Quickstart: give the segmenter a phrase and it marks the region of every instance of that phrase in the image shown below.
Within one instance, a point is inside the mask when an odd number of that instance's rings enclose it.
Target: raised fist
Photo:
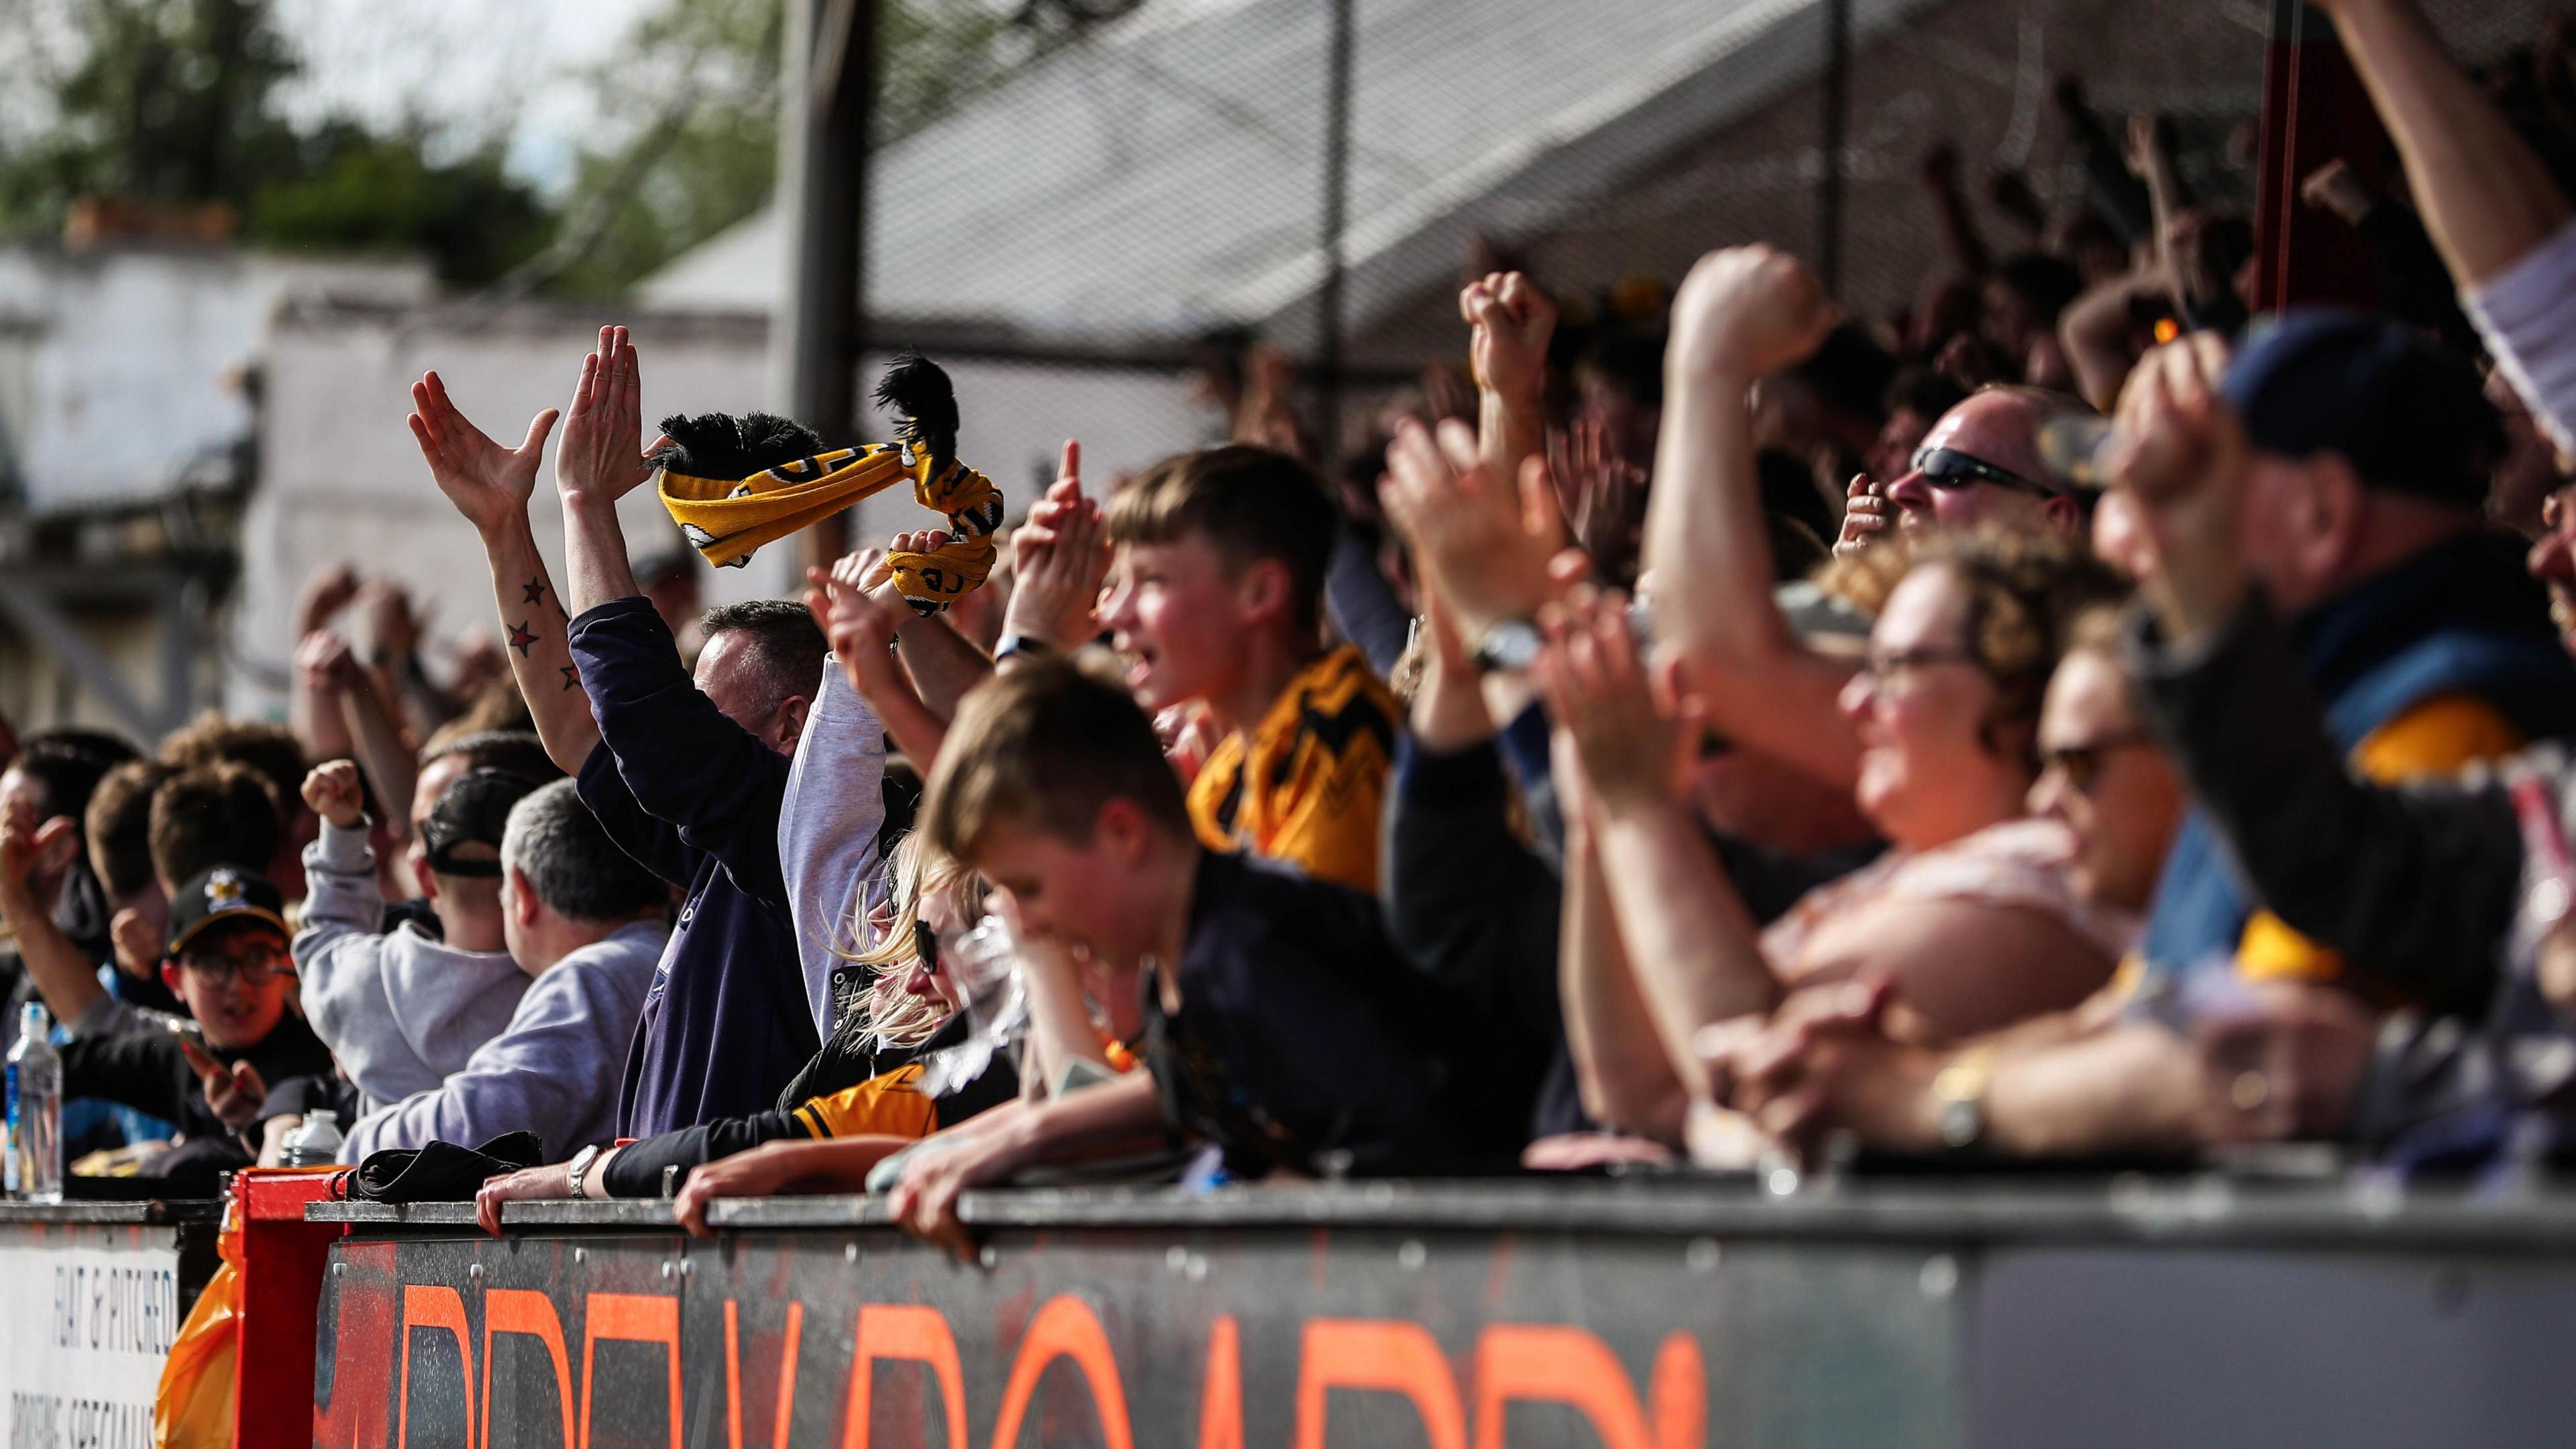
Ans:
[[[1709,252],[1694,265],[1674,298],[1671,349],[1681,365],[1756,379],[1795,364],[1812,354],[1839,319],[1839,310],[1803,261],[1769,246],[1760,244]]]
[[[303,801],[322,819],[341,829],[357,829],[364,823],[363,799],[357,765],[347,760],[333,760],[314,767],[307,775],[301,790]]]

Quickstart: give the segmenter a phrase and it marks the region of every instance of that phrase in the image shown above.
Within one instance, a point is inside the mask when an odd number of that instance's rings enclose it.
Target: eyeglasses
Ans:
[[[2121,750],[2151,746],[2156,743],[2155,737],[2144,731],[2130,731],[2114,734],[2081,744],[2042,748],[2040,757],[2043,769],[2059,772],[2073,789],[2089,796],[2097,785],[2107,757]]]
[[[1932,486],[1946,491],[1964,488],[1979,482],[1988,482],[2011,489],[2043,496],[2054,496],[2063,491],[1956,449],[1937,447],[1928,447],[1917,451],[1910,466]]]
[[[1966,648],[1927,645],[1907,649],[1881,650],[1873,647],[1865,655],[1859,673],[1883,685],[1895,685],[1913,671],[1944,664],[1961,664],[1982,668],[1981,660]]]
[[[226,977],[238,976],[243,984],[254,987],[264,985],[291,969],[291,959],[286,951],[272,947],[259,948],[233,955],[194,953],[182,956],[179,962],[183,969],[208,984],[220,984]]]

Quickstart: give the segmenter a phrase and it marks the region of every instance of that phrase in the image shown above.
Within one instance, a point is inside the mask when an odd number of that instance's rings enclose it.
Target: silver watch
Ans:
[[[584,1179],[587,1171],[601,1154],[602,1148],[596,1143],[583,1147],[570,1160],[568,1166],[568,1178],[571,1197],[577,1201],[585,1198]]]

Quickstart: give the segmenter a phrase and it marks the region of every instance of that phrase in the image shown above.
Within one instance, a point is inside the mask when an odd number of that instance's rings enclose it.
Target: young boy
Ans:
[[[1118,583],[1101,615],[1129,669],[1125,681],[1150,712],[1193,703],[1208,711],[1223,737],[1189,787],[1186,812],[1199,841],[1213,851],[1245,850],[1365,892],[1379,889],[1380,809],[1397,730],[1395,702],[1357,647],[1321,648],[1322,590],[1338,527],[1335,508],[1311,470],[1286,455],[1255,447],[1229,446],[1184,454],[1150,468],[1111,499],[1106,512]]]
[[[280,892],[250,870],[220,865],[197,874],[174,892],[162,979],[195,1019],[191,1035],[161,1017],[110,998],[57,931],[49,931],[30,914],[24,883],[30,843],[18,832],[0,824],[0,907],[37,953],[57,965],[39,974],[48,1005],[74,1037],[63,1051],[65,1096],[107,1099],[179,1126],[180,1145],[152,1166],[175,1190],[211,1194],[216,1173],[248,1165],[253,1157],[233,1135],[255,1119],[270,1082],[330,1073],[332,1056],[286,1001],[293,966]]]
[[[1523,1141],[1532,1083],[1511,1083],[1476,1046],[1482,1027],[1467,1007],[1410,968],[1385,934],[1373,897],[1203,846],[1150,722],[1120,687],[1062,659],[1038,659],[997,678],[967,699],[927,787],[922,827],[932,845],[979,870],[1010,903],[1027,939],[1085,949],[1104,967],[1143,974],[1146,1070],[975,1128],[959,1146],[908,1165],[893,1206],[918,1231],[955,1243],[955,1194],[1035,1164],[1147,1150],[1178,1140],[1214,1143],[1236,1176],[1420,1170],[1507,1162]]]
[[[302,801],[322,822],[319,836],[302,857],[309,890],[304,923],[291,944],[305,1012],[361,1094],[361,1112],[439,1089],[482,1046],[507,1028],[530,979],[508,951],[501,899],[503,834],[512,807],[536,788],[534,782],[495,770],[471,770],[446,787],[422,825],[423,858],[414,866],[416,880],[442,927],[436,938],[409,921],[380,934],[384,905],[357,766],[342,759],[314,767],[301,786]]]

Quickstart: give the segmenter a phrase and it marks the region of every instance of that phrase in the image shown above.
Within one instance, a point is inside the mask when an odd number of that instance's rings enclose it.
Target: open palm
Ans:
[[[516,450],[500,445],[474,425],[455,406],[434,370],[413,386],[415,409],[408,423],[441,491],[476,528],[488,532],[525,512],[546,442],[559,416],[557,409],[547,409],[532,420],[523,443]]]
[[[640,365],[627,327],[606,325],[600,329],[598,349],[586,357],[566,421],[564,440],[557,457],[557,485],[569,504],[583,497],[614,502],[653,476],[652,448],[640,447]]]

